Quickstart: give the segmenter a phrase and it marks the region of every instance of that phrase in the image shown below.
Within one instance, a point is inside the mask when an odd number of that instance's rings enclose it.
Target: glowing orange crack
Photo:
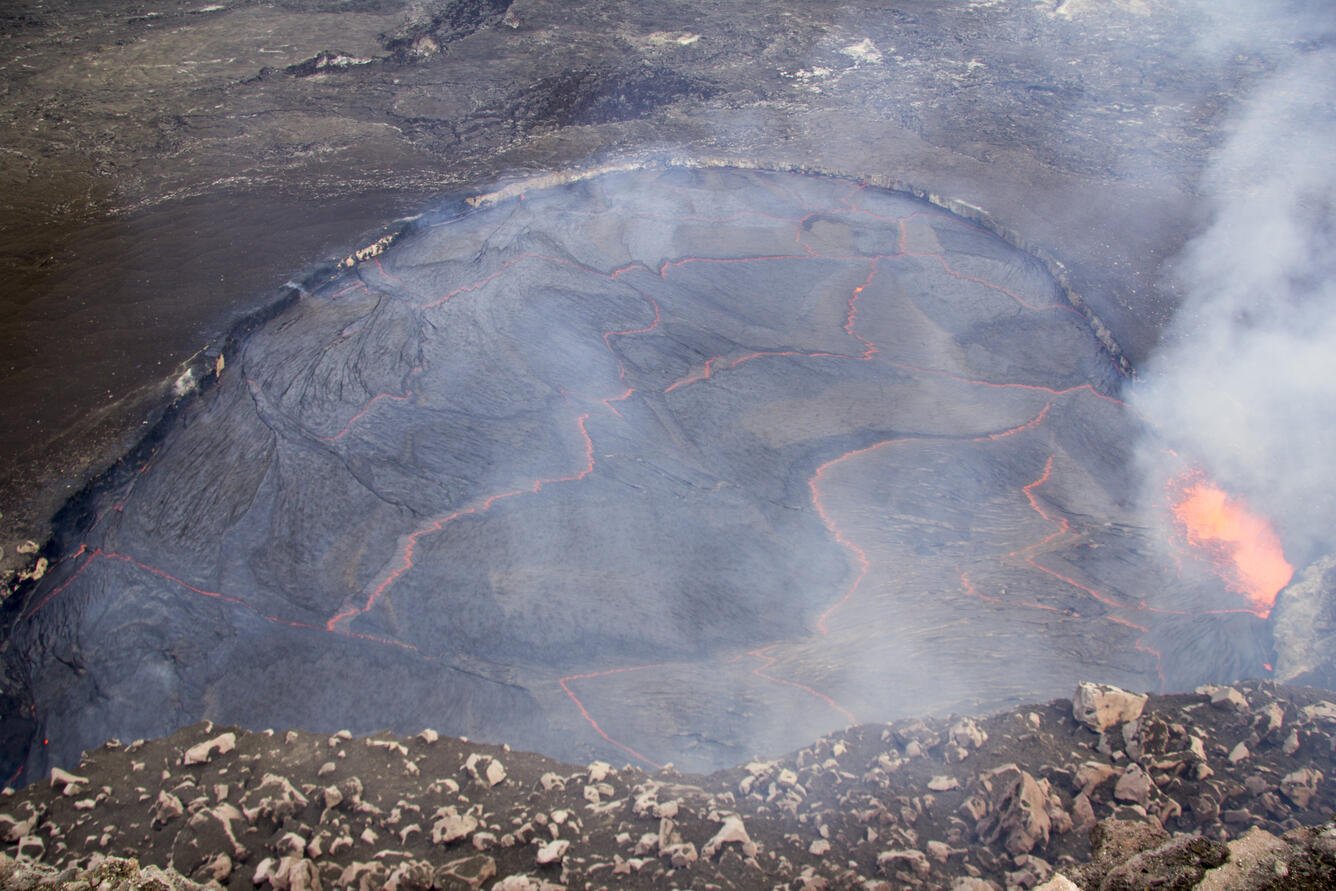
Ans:
[[[1148,609],[1144,604],[1136,605],[1124,604],[1103,595],[1091,587],[1043,565],[1038,562],[1035,552],[1058,538],[1071,533],[1070,525],[1065,518],[1050,516],[1039,503],[1033,491],[1051,479],[1054,457],[1050,455],[1039,478],[1022,488],[1031,508],[1048,522],[1057,527],[1055,531],[1038,543],[1008,554],[1007,558],[1014,559],[1023,555],[1028,565],[1088,594],[1097,601],[1114,608],[1139,610]],[[1162,654],[1139,639],[1133,642],[1134,649],[1154,656],[1156,672],[1163,690],[1168,681],[1162,671]],[[1102,619],[1131,628],[1146,634],[1150,632],[1147,627],[1118,616],[1106,615]]]
[[[818,484],[826,478],[831,468],[850,459],[866,454],[886,446],[909,441],[927,441],[944,439],[940,436],[928,436],[908,437],[902,436],[887,439],[845,453],[818,466],[813,476],[807,480],[814,508],[834,539],[851,553],[858,568],[854,581],[839,599],[829,606],[818,618],[816,624],[818,629],[823,635],[829,633],[827,621],[831,615],[849,601],[860,587],[870,568],[871,563],[865,552],[854,542],[846,536],[826,510]],[[968,441],[979,442],[991,441],[1009,437],[1035,428],[1044,421],[1052,404],[1048,401],[1035,416],[1024,422],[1004,430],[973,437]]]
[[[582,480],[594,471],[595,464],[593,444],[586,428],[586,422],[590,415],[587,411],[576,418],[576,425],[585,445],[585,465],[578,472],[566,476],[537,479],[529,487],[489,495],[479,503],[437,518],[427,525],[406,536],[400,550],[398,563],[385,574],[360,607],[350,606],[330,618],[325,627],[333,632],[342,621],[368,612],[402,576],[414,567],[414,556],[419,538],[441,531],[450,523],[460,518],[485,513],[499,501],[527,493],[537,493],[549,485]]]
[[[847,719],[850,725],[859,723],[852,712],[837,703],[830,697],[809,686],[790,680],[766,673],[778,660],[774,657],[768,655],[768,651],[779,644],[773,644],[747,653],[763,660],[764,664],[754,669],[751,673],[763,679],[795,688],[820,700]]]
[[[592,716],[578,697],[569,686],[569,682],[661,667],[665,664],[659,664],[630,666],[595,672],[566,676],[558,680],[559,685],[575,705],[579,712],[600,737],[656,770],[662,769],[662,766],[644,756],[633,748],[609,735]]]
[[[527,491],[538,492],[545,484],[582,479],[593,471],[593,446],[585,427],[586,414],[580,417],[577,423],[586,444],[586,469],[572,476],[536,481],[530,489],[505,492],[490,496],[477,506],[449,515],[410,535],[401,552],[401,564],[392,569],[368,598],[362,609],[351,609],[337,615],[328,622],[325,630],[332,630],[339,621],[370,609],[378,597],[382,596],[395,581],[413,565],[413,556],[418,538],[440,528],[455,518],[487,510],[498,501]],[[844,331],[863,345],[863,355],[855,357],[827,353],[788,351],[756,352],[730,360],[725,365],[723,356],[708,360],[702,372],[669,386],[665,392],[688,383],[708,378],[718,362],[722,367],[731,369],[747,361],[764,356],[792,356],[808,358],[856,358],[869,359],[878,349],[856,331],[857,299],[876,274],[878,257],[869,257],[865,255],[847,259],[872,260],[872,268],[863,285],[853,290],[847,302]],[[633,264],[609,273],[601,272],[567,260],[534,254],[526,254],[508,260],[498,269],[479,280],[455,289],[436,299],[419,305],[423,308],[431,308],[462,294],[479,288],[501,276],[514,264],[530,258],[570,266],[587,273],[607,278],[615,278],[633,269],[646,268],[641,264]],[[808,259],[816,255],[808,245],[803,245],[807,255],[780,255],[760,257],[722,258],[685,258],[664,263],[658,270],[659,277],[665,277],[670,269],[693,263],[733,263],[788,259]],[[1005,294],[1029,309],[1071,308],[1067,307],[1039,307],[1028,303],[1009,290],[982,279],[957,272],[938,254],[902,252],[899,256],[936,258],[945,272],[958,278],[974,282]],[[768,662],[754,671],[758,677],[795,687],[821,699],[851,720],[853,716],[828,698],[809,687],[766,674],[764,670],[774,664],[775,658],[765,655],[765,648],[751,653]],[[867,570],[867,556],[851,542],[844,541],[842,533],[823,516],[836,539],[851,549],[862,564],[862,572],[848,592],[821,617],[821,628],[825,631],[824,620],[834,609],[847,600]],[[129,558],[115,556],[176,582],[199,594],[223,599],[253,610],[254,608],[239,599],[216,592],[205,591]],[[647,328],[616,332],[607,332],[603,340],[618,360],[619,380],[625,378],[625,366],[612,348],[610,337],[616,334],[646,333],[659,325],[660,317],[658,305],[654,303],[655,319]],[[633,750],[611,738],[599,727],[564,681],[562,686],[591,725],[600,735],[639,758],[653,764]],[[411,391],[404,394],[378,394],[346,424],[343,430],[328,439],[336,439],[345,434],[354,422],[365,415],[379,399],[406,399]],[[850,211],[879,216],[868,211],[853,208],[851,202],[864,185],[859,184],[841,200]],[[1043,411],[1039,417],[1013,430],[982,437],[992,439],[1028,428],[1042,421]],[[902,249],[906,241],[905,221],[925,212],[919,212],[897,220],[900,230],[900,240]],[[601,400],[612,410],[611,402],[628,398],[635,390],[629,387],[619,396]],[[362,634],[352,633],[356,636],[413,649],[410,645]],[[62,590],[72,581],[72,577],[34,608],[34,612]],[[376,266],[383,275],[403,285],[401,280],[385,271],[377,257]],[[333,296],[339,296],[357,288],[366,288],[363,283],[354,283]],[[1025,385],[1013,385],[1018,387],[1045,390],[1055,394],[1069,392]],[[963,381],[989,386],[1013,386],[955,378]],[[76,571],[76,575],[84,569],[100,552],[94,554]],[[814,501],[820,513],[819,494],[813,486]],[[956,377],[947,373],[918,369],[927,373],[940,373],[950,377]],[[595,675],[579,675],[563,680],[572,680]],[[1106,398],[1087,386],[1094,395]],[[285,621],[265,616],[272,621]],[[837,209],[830,212],[846,212]],[[287,623],[305,627],[299,623]]]

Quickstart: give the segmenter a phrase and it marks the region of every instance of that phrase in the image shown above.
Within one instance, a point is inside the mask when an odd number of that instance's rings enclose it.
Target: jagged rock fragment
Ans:
[[[539,865],[545,865],[561,861],[565,856],[570,846],[570,841],[563,839],[557,839],[539,847],[536,856],[536,860]]]
[[[454,807],[446,807],[437,812],[437,818],[433,825],[431,832],[431,838],[434,844],[448,844],[467,837],[479,827],[479,821],[471,814],[459,815]]]
[[[199,743],[187,749],[183,755],[182,760],[182,765],[190,765],[210,762],[214,754],[226,754],[234,750],[236,745],[236,736],[234,732],[226,732],[210,740]]]
[[[492,857],[483,855],[474,855],[448,862],[437,869],[436,874],[437,885],[441,887],[450,887],[450,881],[461,883],[472,889],[478,888],[497,874],[496,862]]]
[[[1310,767],[1305,767],[1289,773],[1282,780],[1280,784],[1281,792],[1297,807],[1301,809],[1307,808],[1323,778],[1322,772]]]
[[[1134,694],[1116,687],[1081,681],[1073,697],[1073,718],[1096,732],[1102,732],[1121,723],[1135,719],[1140,715],[1148,698],[1146,695]]]
[[[1114,796],[1117,800],[1133,802],[1145,807],[1148,803],[1154,784],[1150,777],[1140,765],[1133,764],[1123,771],[1114,788]]]
[[[918,876],[926,876],[931,874],[931,865],[926,856],[920,851],[913,849],[883,851],[877,858],[877,865],[884,875],[892,877],[905,873]]]
[[[722,850],[725,844],[738,844],[744,856],[750,858],[756,855],[757,847],[748,834],[741,817],[731,814],[724,818],[722,826],[701,850],[701,856],[707,859],[711,859]]]
[[[1011,763],[981,775],[980,784],[987,796],[987,812],[975,828],[980,838],[986,845],[1000,841],[1008,852],[1014,855],[1027,854],[1037,845],[1047,844],[1051,823],[1047,809],[1047,795],[1032,775]]]

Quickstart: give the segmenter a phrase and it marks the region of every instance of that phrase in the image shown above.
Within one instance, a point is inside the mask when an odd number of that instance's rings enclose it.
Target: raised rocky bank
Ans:
[[[782,758],[762,759],[703,777],[596,762],[583,767],[425,731],[411,738],[330,736],[294,731],[253,733],[201,723],[159,741],[110,742],[85,756],[77,768],[3,796],[0,829],[6,845],[0,865],[2,887],[306,889],[554,888],[948,888],[952,889],[1321,888],[1336,882],[1336,794],[1331,783],[1336,705],[1327,691],[1249,682],[1184,694],[1143,696],[1083,682],[1074,697],[981,718],[939,717],[855,726]]]

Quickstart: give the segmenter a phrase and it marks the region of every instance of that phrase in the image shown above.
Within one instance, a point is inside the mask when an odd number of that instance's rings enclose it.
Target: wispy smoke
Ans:
[[[1159,441],[1144,448],[1146,462],[1161,466],[1164,443],[1202,466],[1214,478],[1276,524],[1293,562],[1302,564],[1336,541],[1336,265],[1336,50],[1312,49],[1276,71],[1243,101],[1201,185],[1212,209],[1209,225],[1187,246],[1173,272],[1186,298],[1170,331],[1130,396],[1136,406],[1158,426]]]

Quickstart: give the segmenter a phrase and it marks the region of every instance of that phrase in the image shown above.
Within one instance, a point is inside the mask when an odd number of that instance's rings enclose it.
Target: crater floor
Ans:
[[[1130,444],[1143,424],[1118,398],[1116,365],[1041,265],[974,225],[903,195],[832,178],[719,168],[626,172],[425,216],[387,250],[308,293],[228,354],[197,400],[171,421],[150,457],[121,465],[64,533],[65,557],[27,599],[6,654],[30,679],[30,714],[5,716],[6,760],[39,774],[106,740],[160,735],[202,718],[254,727],[414,731],[426,725],[581,761],[601,757],[704,771],[797,746],[835,727],[925,712],[980,709],[1063,694],[1078,675],[1136,689],[1175,689],[1258,674],[1268,654],[1264,621],[1187,557],[1174,561],[1133,515]]]

